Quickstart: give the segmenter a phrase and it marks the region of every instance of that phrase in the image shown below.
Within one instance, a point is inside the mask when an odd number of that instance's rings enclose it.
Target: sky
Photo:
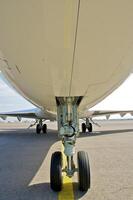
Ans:
[[[111,94],[107,97],[101,102],[92,108],[92,110],[133,110],[133,73],[122,83],[124,84],[121,84],[119,88],[118,88]]]
[[[27,109],[35,107],[34,106],[26,100],[13,89],[7,85],[7,84],[4,80],[2,75],[1,74],[0,72],[0,112],[12,111],[16,110],[20,110]]]
[[[92,108],[92,110],[133,110],[133,74],[131,74],[123,84],[110,95],[101,102]],[[34,106],[22,97],[14,90],[8,86],[1,75],[0,73],[0,112],[11,111],[16,110],[20,110],[34,108]]]

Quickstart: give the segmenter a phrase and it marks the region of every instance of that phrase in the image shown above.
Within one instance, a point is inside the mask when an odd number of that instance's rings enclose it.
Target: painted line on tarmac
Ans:
[[[67,177],[66,175],[67,174],[63,172],[63,186],[62,191],[58,193],[58,200],[69,200],[67,199],[71,200],[74,200],[74,194],[73,187],[72,178]],[[63,162],[63,169],[66,165],[66,158],[64,154],[64,148],[62,144],[62,148]]]

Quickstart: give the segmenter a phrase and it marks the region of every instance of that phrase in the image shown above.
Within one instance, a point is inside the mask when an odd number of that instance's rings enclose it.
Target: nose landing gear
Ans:
[[[67,159],[67,165],[64,170],[62,167],[62,153],[58,151],[53,153],[51,159],[50,176],[50,181],[51,189],[58,192],[59,191],[61,191],[63,186],[63,177],[62,173],[65,172],[68,177],[72,177],[76,171],[78,175],[79,190],[82,191],[87,191],[90,187],[90,167],[89,163],[88,154],[87,153],[83,151],[79,151],[77,155],[78,168],[74,168],[76,167],[69,161],[68,160],[68,156]],[[70,169],[69,167],[68,169],[68,165],[71,166],[71,172]],[[72,159],[71,156],[69,159]]]
[[[77,157],[78,166],[76,169],[73,158],[75,151],[75,147],[76,139],[79,133],[78,120],[78,114],[77,110],[78,106],[78,103],[80,103],[80,99],[77,98],[79,97],[67,97],[61,98],[61,97],[55,100],[57,100],[58,123],[59,131],[59,136],[62,140],[62,142],[64,146],[64,153],[66,157],[66,165],[63,169],[62,160],[62,154],[61,152],[57,152],[53,153],[51,159],[50,178],[50,182],[51,188],[55,191],[61,191],[62,187],[62,173],[65,172],[68,177],[72,177],[76,171],[78,174],[79,186],[79,190],[83,191],[87,191],[90,187],[90,170],[89,161],[87,153],[82,151],[78,152]]]
[[[76,171],[78,174],[79,190],[82,191],[87,191],[90,187],[90,167],[89,163],[88,154],[87,153],[83,151],[79,151],[77,155],[78,168],[74,168],[76,167],[73,165],[72,157],[67,158],[67,165],[63,170],[62,165],[62,153],[58,151],[54,153],[53,152],[51,160],[50,177],[50,181],[51,189],[55,191],[61,191],[63,186],[63,177],[62,172],[66,172],[66,174],[68,177],[72,177]],[[71,160],[68,160],[69,159]]]

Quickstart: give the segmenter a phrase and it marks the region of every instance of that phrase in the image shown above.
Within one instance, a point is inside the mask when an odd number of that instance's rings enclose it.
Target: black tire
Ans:
[[[39,134],[40,134],[40,133],[42,129],[41,125],[39,124],[37,124],[36,129],[36,133]]]
[[[62,156],[61,152],[57,151],[58,152],[53,153],[51,158],[51,162],[50,175],[50,181],[51,189],[55,191],[61,191],[62,187]]]
[[[88,155],[87,153],[83,151],[79,151],[77,156],[78,162],[78,174],[79,186],[79,190],[82,191],[87,191],[90,187],[90,167],[89,162]]]
[[[88,132],[92,132],[92,123],[89,123]]]
[[[86,124],[84,123],[82,123],[82,132],[85,133],[86,131]]]
[[[44,132],[46,135],[47,131],[47,125],[45,123],[42,127],[43,134]]]

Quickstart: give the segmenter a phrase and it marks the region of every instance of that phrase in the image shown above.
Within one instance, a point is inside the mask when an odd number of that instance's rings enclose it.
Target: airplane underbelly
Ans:
[[[119,86],[122,81],[127,77],[132,68],[133,64],[133,0],[112,0],[108,1],[102,0],[70,0],[72,1],[64,0],[25,0],[21,1],[13,0],[0,0],[0,48],[1,52],[0,59],[0,68],[13,85],[21,94],[34,103],[53,111],[56,107],[55,96],[84,96],[80,106],[81,109],[89,108],[102,99]]]

